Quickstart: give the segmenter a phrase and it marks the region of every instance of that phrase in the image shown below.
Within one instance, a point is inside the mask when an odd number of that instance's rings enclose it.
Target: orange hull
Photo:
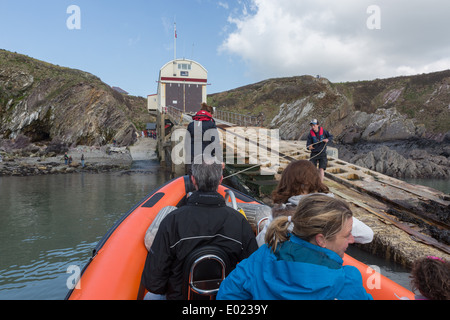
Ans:
[[[76,288],[70,291],[66,298],[70,300],[135,300],[143,297],[140,286],[142,273],[147,254],[144,242],[145,233],[160,210],[164,207],[170,205],[174,206],[181,202],[186,194],[188,182],[185,177],[180,177],[169,182],[158,189],[145,198],[142,202],[124,216],[108,233],[99,243],[92,258],[84,270]],[[367,289],[375,300],[396,299],[403,297],[414,298],[413,293],[381,275],[381,289]],[[366,271],[368,267],[364,264],[346,255],[344,264],[354,265],[360,270],[366,287],[370,275]],[[259,203],[253,199],[234,190],[237,202]],[[225,197],[225,191],[228,187],[221,185],[218,191]]]

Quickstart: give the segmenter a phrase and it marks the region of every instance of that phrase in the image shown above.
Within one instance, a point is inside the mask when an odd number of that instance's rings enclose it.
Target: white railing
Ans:
[[[213,115],[213,118],[221,120],[238,126],[251,127],[262,127],[265,120],[265,116],[263,112],[256,116],[254,115],[245,115],[228,111],[220,110],[216,109]],[[169,114],[172,119],[176,119],[182,121],[183,115],[183,111],[173,106],[169,106],[164,108],[163,112]]]
[[[245,115],[223,110],[218,110],[216,109],[213,117],[239,126],[249,127],[250,126],[262,127],[265,119],[265,115],[261,112],[258,116],[250,115]]]

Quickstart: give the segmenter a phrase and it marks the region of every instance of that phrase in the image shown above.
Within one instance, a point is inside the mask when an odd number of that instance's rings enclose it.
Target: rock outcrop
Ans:
[[[309,129],[309,121],[315,118],[335,136],[334,143],[343,159],[395,177],[405,177],[409,178],[422,177],[446,179],[450,178],[449,165],[450,157],[450,70],[440,72],[404,77],[347,83],[331,83],[327,79],[308,76],[264,80],[256,84],[209,96],[209,102],[215,107],[246,114],[250,112],[255,115],[263,111],[266,118],[265,126],[280,129],[280,137],[284,139],[306,139]],[[407,144],[411,148],[403,148]]]
[[[119,145],[128,146],[136,141],[137,133],[141,130],[136,125],[143,127],[148,118],[145,99],[123,95],[113,90],[98,78],[86,72],[56,66],[18,54],[0,50],[0,139],[14,139],[21,135],[27,136],[34,142],[59,140],[68,145],[91,145],[102,146],[115,140]]]

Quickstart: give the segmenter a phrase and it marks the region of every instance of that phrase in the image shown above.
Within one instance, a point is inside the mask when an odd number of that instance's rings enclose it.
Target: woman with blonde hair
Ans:
[[[372,298],[364,289],[360,272],[354,266],[343,266],[343,257],[348,245],[355,242],[351,233],[353,214],[346,202],[323,195],[311,195],[300,200],[299,204],[293,216],[281,216],[275,219],[268,228],[266,235],[266,244],[261,247],[247,259],[242,261],[221,284],[217,299],[232,300],[276,300],[281,299],[304,300],[327,300],[331,299],[356,300],[371,300]],[[288,229],[292,223],[292,234]]]
[[[268,226],[273,219],[279,216],[289,216],[293,214],[300,200],[305,197],[312,194],[322,194],[330,197],[334,197],[327,186],[321,181],[318,170],[310,161],[304,160],[297,160],[292,162],[284,169],[278,185],[272,194],[272,200],[274,203],[272,210],[272,214],[269,218],[263,230],[258,234],[257,239],[258,245],[261,246],[264,242],[266,232]],[[372,229],[358,219],[353,218],[352,234],[356,243],[370,243],[373,238],[373,233]]]

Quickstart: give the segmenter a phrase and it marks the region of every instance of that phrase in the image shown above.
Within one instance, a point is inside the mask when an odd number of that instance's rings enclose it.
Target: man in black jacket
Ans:
[[[183,265],[185,259],[193,250],[206,245],[214,245],[219,247],[227,253],[233,267],[240,261],[248,257],[258,248],[254,234],[248,222],[242,214],[227,206],[224,199],[217,191],[218,187],[222,180],[222,164],[212,160],[205,159],[199,164],[193,163],[191,179],[196,189],[188,199],[187,204],[168,214],[161,223],[146,260],[143,275],[143,282],[148,291],[154,294],[163,295],[168,299],[183,299],[182,293]]]

